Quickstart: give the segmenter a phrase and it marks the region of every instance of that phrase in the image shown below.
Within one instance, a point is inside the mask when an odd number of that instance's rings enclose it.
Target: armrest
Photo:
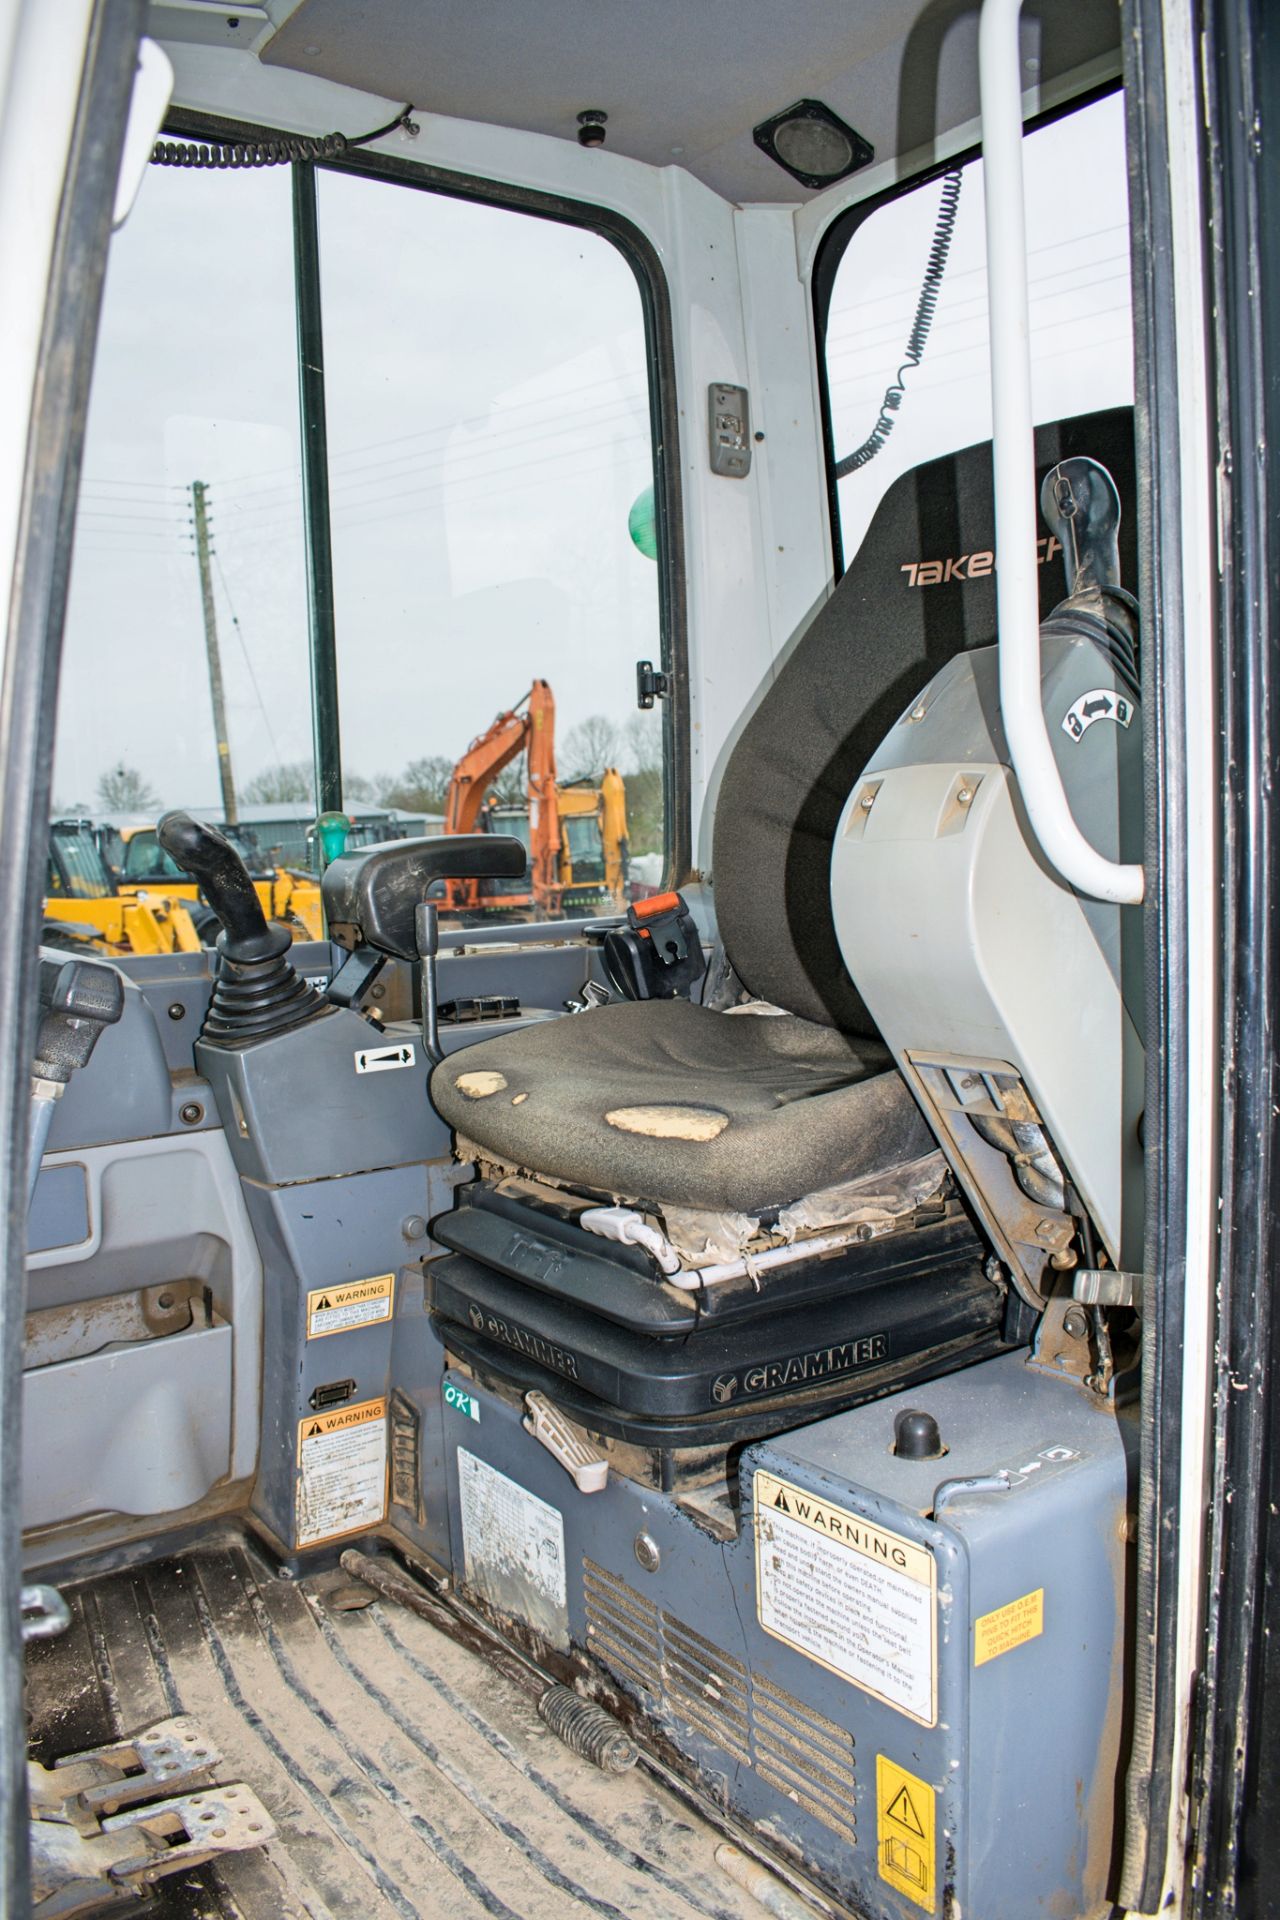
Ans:
[[[512,835],[469,834],[387,842],[343,854],[327,867],[320,886],[330,935],[344,946],[364,946],[405,960],[417,959],[414,912],[436,881],[453,878],[519,879],[526,871],[528,855],[522,843]]]

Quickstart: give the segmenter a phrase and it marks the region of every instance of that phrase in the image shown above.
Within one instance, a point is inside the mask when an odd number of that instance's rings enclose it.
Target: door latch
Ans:
[[[666,673],[655,669],[651,660],[641,660],[636,663],[637,706],[643,710],[652,709],[656,699],[665,699],[669,693],[669,678]]]

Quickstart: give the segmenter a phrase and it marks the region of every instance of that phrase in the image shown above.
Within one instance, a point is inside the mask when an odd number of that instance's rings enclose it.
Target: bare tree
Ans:
[[[314,803],[315,791],[313,766],[309,761],[303,760],[290,763],[279,763],[266,767],[243,787],[240,797],[248,804]]]
[[[637,711],[629,717],[623,729],[623,772],[659,772],[663,763],[663,732],[661,711],[656,707],[649,711]]]
[[[113,813],[134,812],[154,812],[160,804],[157,794],[137,769],[122,763],[118,767],[102,774],[97,783],[97,796],[99,805],[104,812]]]
[[[523,752],[501,772],[488,790],[488,799],[501,806],[520,806],[527,803],[528,788],[527,759]]]
[[[607,767],[617,764],[621,742],[618,728],[606,715],[590,715],[570,730],[566,735],[558,757],[558,777],[563,785],[578,781],[598,781]]]
[[[436,754],[422,757],[409,764],[398,778],[385,780],[379,788],[379,796],[383,804],[413,812],[443,813],[454,762],[447,756]]]

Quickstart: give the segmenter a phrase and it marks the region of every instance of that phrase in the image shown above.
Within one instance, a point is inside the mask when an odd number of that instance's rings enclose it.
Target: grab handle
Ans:
[[[1042,704],[1035,474],[1022,144],[1022,90],[1019,24],[1022,0],[983,0],[979,32],[979,70],[987,250],[996,535],[999,692],[1003,724],[1014,770],[1032,830],[1049,863],[1062,879],[1086,897],[1134,905],[1144,898],[1143,867],[1113,862],[1097,852],[1075,824],[1053,752]]]

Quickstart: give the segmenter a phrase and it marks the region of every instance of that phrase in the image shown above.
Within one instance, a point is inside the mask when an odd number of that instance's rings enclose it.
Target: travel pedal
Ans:
[[[222,1758],[193,1721],[178,1715],[128,1739],[70,1755],[49,1767],[28,1763],[34,1916],[41,1920],[74,1920],[134,1900],[160,1878],[199,1866],[217,1855],[260,1847],[275,1835],[274,1823],[257,1796],[243,1783],[213,1784],[209,1778]]]

